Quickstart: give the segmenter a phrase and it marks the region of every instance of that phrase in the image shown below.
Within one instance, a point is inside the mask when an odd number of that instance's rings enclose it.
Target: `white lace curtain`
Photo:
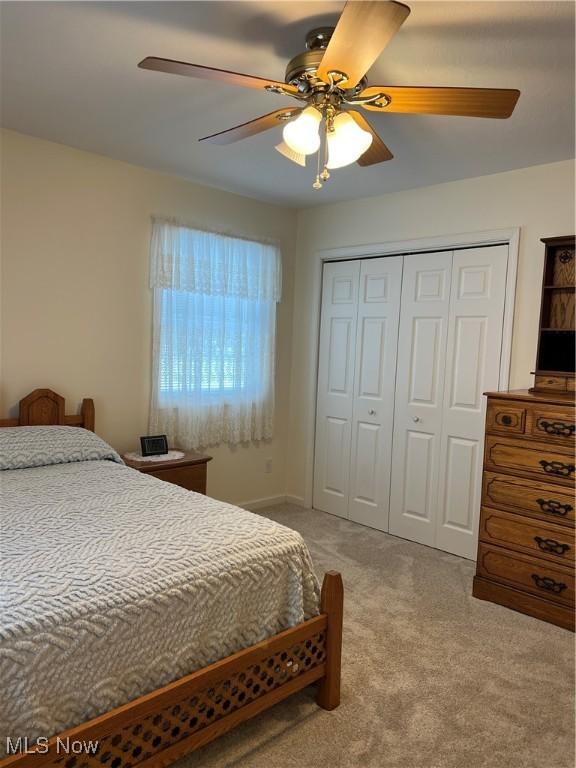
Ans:
[[[154,219],[151,248],[151,285],[154,294],[153,377],[149,427],[152,433],[166,433],[174,446],[191,449],[224,443],[230,444],[271,438],[273,429],[276,305],[281,295],[281,262],[279,249],[273,245],[194,229],[169,221]]]

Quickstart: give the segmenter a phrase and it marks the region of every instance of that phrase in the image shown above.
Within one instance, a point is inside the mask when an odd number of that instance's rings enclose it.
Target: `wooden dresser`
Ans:
[[[473,590],[474,597],[497,603],[574,631],[575,411],[573,395],[522,390],[518,391],[488,393],[482,499],[477,567]]]

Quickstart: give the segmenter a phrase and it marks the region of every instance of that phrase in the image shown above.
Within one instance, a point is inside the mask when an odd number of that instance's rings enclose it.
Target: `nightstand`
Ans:
[[[183,458],[166,461],[137,461],[133,459],[128,459],[123,456],[126,465],[143,473],[152,475],[157,478],[180,486],[186,489],[206,494],[207,464],[213,457],[194,453],[186,452]]]

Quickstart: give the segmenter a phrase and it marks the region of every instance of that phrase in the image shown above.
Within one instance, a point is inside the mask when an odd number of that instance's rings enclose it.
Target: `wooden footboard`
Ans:
[[[34,745],[16,742],[19,734],[10,734],[11,742],[6,746],[16,752],[0,761],[0,768],[36,768],[40,766],[59,766],[65,768],[155,768],[166,765],[200,747],[315,681],[320,681],[317,703],[325,709],[333,709],[339,705],[343,594],[342,580],[339,573],[332,571],[326,574],[323,582],[320,615],[89,721],[51,738],[47,744]]]

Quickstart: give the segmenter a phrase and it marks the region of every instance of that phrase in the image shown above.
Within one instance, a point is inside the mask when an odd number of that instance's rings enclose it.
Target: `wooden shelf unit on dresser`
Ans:
[[[575,333],[576,323],[575,302],[576,280],[576,258],[575,235],[570,236],[544,238],[545,252],[535,376],[535,387],[530,391],[575,392]]]
[[[522,390],[518,391],[488,393],[482,499],[477,566],[473,590],[474,597],[491,601],[574,631],[575,477],[575,406],[572,394]]]

